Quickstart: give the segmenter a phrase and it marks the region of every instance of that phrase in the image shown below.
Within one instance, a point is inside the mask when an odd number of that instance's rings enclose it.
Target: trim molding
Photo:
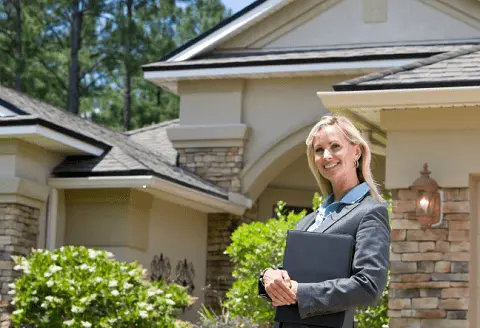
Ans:
[[[201,193],[186,187],[152,176],[114,176],[110,177],[96,177],[74,178],[49,178],[48,185],[53,188],[64,189],[91,189],[124,188],[134,188],[144,192],[148,192],[156,197],[178,204],[185,206],[207,213],[213,213],[226,212],[237,215],[242,215],[252,204],[251,200],[239,194],[230,192],[228,195],[228,200],[216,197],[212,195]]]
[[[401,66],[412,63],[419,59],[387,59],[385,60],[353,61],[349,62],[339,62],[300,64],[292,65],[293,64],[275,65],[251,66],[212,68],[203,68],[162,71],[144,71],[144,78],[156,84],[161,84],[174,81],[181,80],[217,78],[231,78],[270,77],[290,76],[294,74],[300,75],[304,74],[311,75],[324,75],[357,73],[362,74],[370,73],[378,70]]]
[[[406,109],[429,108],[459,107],[480,106],[480,87],[439,88],[414,89],[398,90],[380,90],[337,92],[318,92],[317,95],[321,100],[324,106],[329,110],[337,113],[350,112],[362,117],[367,121],[379,127],[381,126],[380,119],[380,110],[387,110]]]
[[[167,128],[167,134],[175,149],[176,148],[209,147],[242,147],[248,136],[248,127],[244,124],[226,124],[224,125],[201,125],[183,126],[181,125]]]

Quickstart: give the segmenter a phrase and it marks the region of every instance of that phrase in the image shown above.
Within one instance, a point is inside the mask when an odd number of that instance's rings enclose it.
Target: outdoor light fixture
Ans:
[[[425,163],[420,177],[415,180],[410,188],[416,192],[416,216],[422,225],[429,227],[434,227],[440,225],[443,219],[442,206],[442,193],[436,181],[430,177],[430,171],[428,171],[428,164]]]

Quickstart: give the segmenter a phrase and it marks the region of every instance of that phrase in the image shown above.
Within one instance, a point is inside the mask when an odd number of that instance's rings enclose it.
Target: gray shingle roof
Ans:
[[[361,77],[343,82],[333,86],[336,91],[370,90],[383,89],[422,88],[445,87],[472,86],[480,85],[480,45],[477,46],[441,54],[406,65],[391,69],[366,75]]]
[[[429,45],[407,46],[390,46],[325,50],[294,51],[286,52],[271,51],[266,53],[257,51],[236,53],[212,53],[203,58],[177,62],[170,62],[160,61],[142,66],[145,71],[156,71],[195,68],[202,68],[238,66],[262,65],[276,63],[288,63],[297,61],[306,62],[322,62],[392,58],[425,58],[436,54],[458,50],[471,48],[475,46],[470,44],[456,45]]]
[[[172,144],[167,135],[166,131],[168,127],[177,126],[180,120],[176,119],[169,121],[163,122],[149,126],[140,129],[132,130],[125,133],[133,140],[152,150],[161,152],[169,163],[169,164],[177,166],[177,157],[178,153]]]
[[[75,176],[108,175],[154,175],[166,180],[220,197],[227,198],[228,194],[222,189],[179,167],[171,165],[168,157],[159,150],[147,148],[132,139],[128,135],[105,128],[92,122],[10,89],[0,86],[0,99],[4,104],[17,109],[20,116],[29,115],[40,118],[56,126],[88,137],[110,146],[103,155],[98,157],[90,156],[70,156],[53,170],[53,175],[62,177]]]

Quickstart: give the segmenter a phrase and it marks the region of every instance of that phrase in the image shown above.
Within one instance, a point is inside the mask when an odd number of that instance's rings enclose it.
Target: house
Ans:
[[[280,199],[295,207],[309,207],[316,187],[306,163],[304,139],[318,118],[331,111],[351,116],[372,145],[375,180],[394,196],[389,314],[392,327],[476,327],[478,310],[477,235],[478,156],[474,150],[480,135],[477,108],[479,104],[480,1],[474,0],[258,0],[159,61],[143,66],[145,79],[180,96],[180,119],[123,134],[114,132],[8,89],[0,88],[0,159],[2,166],[1,218],[6,222],[1,243],[5,253],[22,253],[32,246],[52,248],[70,243],[109,249],[121,260],[137,260],[157,276],[178,278],[191,286],[200,303],[215,304],[217,294],[204,291],[203,286],[222,294],[232,282],[230,263],[223,253],[232,231],[241,223],[270,218],[274,204]],[[443,222],[435,227],[421,225],[415,214],[416,196],[409,188],[426,162],[442,191]],[[11,263],[4,256],[2,275],[11,277]],[[195,317],[195,307],[184,314],[187,319]],[[8,288],[2,284],[2,301]]]

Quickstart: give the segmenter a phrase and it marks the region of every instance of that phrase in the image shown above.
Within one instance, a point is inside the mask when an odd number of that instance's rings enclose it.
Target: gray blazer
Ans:
[[[386,287],[389,262],[390,230],[388,212],[385,204],[381,204],[370,196],[366,196],[360,202],[345,206],[338,212],[333,212],[314,232],[323,233],[348,234],[355,238],[355,250],[352,265],[352,276],[348,278],[336,279],[315,283],[300,283],[298,287],[297,298],[300,317],[304,318],[315,315],[346,311],[345,319],[342,328],[352,328],[355,308],[362,306],[375,306],[381,297],[383,289]],[[295,230],[306,230],[313,222],[315,218],[315,213],[311,213],[303,218],[296,226]],[[308,327],[303,325],[281,324],[276,323],[275,327],[290,328],[299,328]]]

